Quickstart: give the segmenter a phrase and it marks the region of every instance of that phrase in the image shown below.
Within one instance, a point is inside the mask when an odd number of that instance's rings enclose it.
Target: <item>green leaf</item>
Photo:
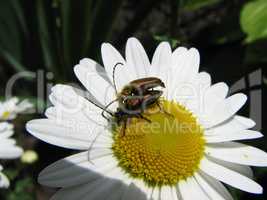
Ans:
[[[185,10],[189,10],[191,11],[199,9],[204,7],[210,5],[220,2],[220,0],[181,0],[181,3],[183,7]]]
[[[0,53],[1,55],[9,65],[15,69],[15,71],[20,72],[27,71],[27,69],[13,56],[7,51],[3,50],[5,49],[0,48]],[[29,78],[30,77],[26,78],[29,79]]]
[[[64,58],[65,63],[70,64],[71,62],[71,50],[72,48],[70,42],[71,36],[71,25],[70,21],[72,8],[71,6],[71,2],[70,0],[60,1],[61,14],[62,26],[62,42]]]
[[[46,5],[47,2],[41,0],[37,0],[36,5],[38,24],[38,28],[41,45],[44,59],[46,68],[49,70],[54,71],[57,69],[57,65],[58,67],[56,56],[57,58],[55,40],[53,43],[53,36],[54,30],[53,30],[48,17],[49,15],[46,9],[47,3]]]
[[[13,169],[5,169],[4,171],[6,176],[8,177],[10,181],[14,180],[18,175],[19,174],[19,170]]]
[[[173,49],[177,47],[179,43],[180,44],[182,43],[178,40],[177,39],[166,36],[155,35],[154,37],[153,35],[154,39],[155,40],[160,42],[167,41],[171,44],[171,46]]]
[[[117,16],[122,5],[122,0],[107,1],[103,0],[99,0],[98,2],[97,0],[96,6],[93,13],[93,17],[91,27],[92,27],[91,32],[89,44],[88,48],[84,50],[84,55],[88,55],[89,53],[90,57],[92,57],[96,59],[99,52],[99,51],[94,50],[100,48],[101,44],[102,43],[109,39],[111,32],[113,28],[113,25],[117,18]]]
[[[16,12],[11,3],[14,1],[0,1],[0,48],[7,52],[14,57],[19,61],[22,61],[23,56],[21,46],[22,48],[21,31],[18,18],[17,17],[17,15],[13,14]]]
[[[77,63],[82,56],[83,51],[88,48],[88,44],[91,36],[90,31],[91,33],[92,17],[92,0],[78,0],[80,1],[65,0],[60,2],[59,6],[61,11],[61,18],[62,26],[61,26],[63,50],[65,64],[70,67],[72,72],[72,66]]]
[[[35,197],[35,193],[36,192],[32,191],[33,185],[33,180],[30,178],[24,178],[26,179],[19,180],[17,181],[14,189],[8,193],[6,199],[9,200],[32,200],[36,199]]]
[[[26,20],[24,16],[24,12],[22,6],[21,1],[14,0],[10,0],[11,5],[14,10],[14,13],[17,17],[17,19],[22,30],[26,37],[27,36],[29,35],[28,30]]]
[[[267,17],[267,11],[266,13],[267,7],[267,1],[265,0],[257,0],[248,3],[244,6],[241,12],[240,21],[241,26],[243,31],[247,34],[246,42],[249,43],[260,39],[267,38],[267,23],[266,25]]]

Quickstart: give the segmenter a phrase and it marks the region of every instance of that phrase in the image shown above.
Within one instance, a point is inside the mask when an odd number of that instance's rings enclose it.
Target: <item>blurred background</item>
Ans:
[[[195,47],[201,52],[201,71],[210,72],[213,83],[224,81],[232,87],[232,92],[245,92],[249,98],[248,102],[240,113],[253,118],[258,124],[256,128],[264,134],[267,128],[261,115],[265,109],[264,105],[267,80],[264,70],[267,64],[267,0],[255,0],[251,1],[239,0],[163,0],[159,1],[151,0],[112,0],[108,1],[102,0],[29,0],[25,1],[17,0],[0,0],[0,92],[1,100],[6,99],[6,89],[9,85],[12,89],[12,94],[22,99],[27,98],[36,105],[36,113],[19,116],[14,122],[16,129],[15,136],[19,144],[26,150],[34,150],[38,155],[38,160],[32,163],[22,162],[21,160],[0,162],[5,166],[5,172],[11,180],[11,188],[4,190],[0,190],[0,200],[46,200],[54,193],[53,189],[45,188],[39,185],[36,180],[39,172],[46,166],[59,159],[69,155],[73,152],[38,141],[29,135],[25,129],[25,123],[30,119],[43,116],[44,108],[48,106],[47,95],[51,86],[56,83],[78,83],[73,72],[73,66],[78,63],[81,58],[90,57],[101,63],[100,48],[102,42],[110,42],[123,53],[127,37],[136,36],[143,44],[148,54],[151,58],[156,46],[162,41],[169,41],[174,49],[178,46]],[[267,199],[267,168],[257,168],[254,172],[258,182],[265,187],[265,193],[261,195],[253,195],[230,188],[231,192],[236,199],[249,199],[262,200]],[[267,150],[267,138],[255,140],[249,143]]]

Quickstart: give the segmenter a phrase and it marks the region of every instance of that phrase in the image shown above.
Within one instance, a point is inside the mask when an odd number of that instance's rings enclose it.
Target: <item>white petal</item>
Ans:
[[[176,189],[170,186],[163,186],[162,188],[161,186],[160,195],[160,199],[163,200],[178,200],[177,194],[176,193]]]
[[[123,183],[117,180],[107,178],[101,182],[98,186],[99,187],[93,187],[95,188],[88,191],[86,196],[81,199],[82,200],[88,200],[88,197],[89,195],[89,199],[95,200],[102,199],[111,199],[112,195],[112,193],[121,193],[120,196],[120,197],[122,196],[122,192],[121,187]],[[123,187],[126,187],[126,185],[123,185]],[[121,198],[116,198],[119,199]],[[89,189],[88,187],[87,189]]]
[[[19,103],[16,108],[16,112],[19,113],[25,112],[26,111],[32,108],[33,108],[33,104],[29,102],[29,100],[27,99],[25,99]]]
[[[95,139],[101,132],[104,128],[98,128],[96,127],[91,129],[87,127],[80,127],[75,124],[72,124],[67,121],[64,125],[55,121],[48,119],[37,119],[31,121],[26,124],[26,128],[28,132],[29,132],[36,137],[48,143],[62,147],[67,148],[81,150],[87,150]]]
[[[8,138],[14,134],[14,131],[12,130],[5,130],[7,131],[0,132],[0,139],[7,138]]]
[[[184,85],[184,88],[180,88],[185,91],[180,91],[184,95],[180,96],[185,98],[183,100],[182,97],[179,101],[188,109],[199,118],[199,119],[201,123],[203,117],[202,116],[204,111],[204,107],[203,96],[208,88],[209,88],[211,83],[211,79],[209,74],[205,72],[201,72],[196,75],[191,81],[191,83],[187,84]]]
[[[169,81],[171,81],[171,84],[169,85],[168,92],[169,98],[171,100],[176,99],[176,96],[178,96],[178,90],[176,89],[177,85],[177,74],[179,74],[182,69],[186,59],[187,53],[188,52],[187,48],[183,47],[178,47],[172,54],[172,62],[171,67],[172,65],[172,70],[170,74],[168,75],[170,76]]]
[[[5,145],[1,144],[0,151],[0,158],[3,159],[13,159],[18,158],[22,155],[23,151],[22,148],[15,146]]]
[[[213,100],[215,100],[212,98],[216,98],[214,99],[219,101],[220,101],[225,98],[226,98],[227,94],[228,94],[229,88],[226,83],[222,82],[218,82],[220,83],[217,83],[213,85],[206,91],[205,96],[205,103],[207,103],[207,105],[211,105],[208,103],[212,103],[213,105]],[[216,101],[214,102],[218,103]]]
[[[209,197],[211,199],[222,200],[226,200],[218,191],[203,178],[202,177],[202,176],[197,173],[196,172],[194,176],[197,182],[202,189]]]
[[[94,126],[98,124],[106,125],[108,121],[101,116],[102,111],[103,110],[96,106],[84,97],[82,97],[86,95],[83,91],[73,87],[66,85],[62,85],[58,84],[52,88],[52,92],[50,96],[49,95],[50,100],[56,108],[49,108],[45,113],[47,117],[58,121],[62,121],[66,120],[71,121],[75,124],[79,123],[90,124],[90,126]],[[97,102],[93,102],[97,104]]]
[[[84,184],[82,185],[78,185],[74,187],[66,188],[61,189],[53,195],[50,199],[51,200],[71,200],[78,199],[80,200],[82,197],[87,196],[89,200],[88,188],[89,189],[91,189],[88,185],[90,184]],[[91,187],[95,188],[100,185],[98,184],[99,185],[94,185],[94,183],[99,183],[95,181],[92,182],[91,183]],[[100,178],[99,180],[101,180]]]
[[[179,185],[175,185],[177,186],[175,187],[178,200],[183,200],[182,195],[179,188]]]
[[[112,45],[108,43],[103,43],[101,49],[102,57],[104,65],[111,83],[113,84],[113,74],[114,66],[119,63],[122,63],[122,65],[118,65],[115,70],[114,75],[115,82],[116,86],[119,91],[123,88],[122,87],[126,85],[126,84],[137,77],[134,76],[134,72],[135,71],[131,72],[129,67],[127,67],[124,59],[121,55]]]
[[[143,78],[147,76],[150,67],[150,63],[146,53],[143,47],[139,41],[135,38],[129,38],[126,45],[126,57],[127,67],[131,68],[131,71],[135,71],[135,77],[138,78]]]
[[[1,147],[3,151],[5,147],[10,147],[10,148],[16,145],[16,140],[11,138],[4,138],[0,140],[0,149]]]
[[[186,83],[190,83],[190,79],[191,80],[197,75],[199,68],[200,60],[200,56],[198,50],[194,48],[192,48],[188,50],[185,55],[183,64],[181,70],[179,74],[175,74],[177,75],[177,83],[180,84]]]
[[[154,188],[153,189],[153,190],[151,194],[151,199],[154,200],[160,200],[160,188],[156,187]]]
[[[111,82],[112,82],[113,68],[117,63],[120,63],[125,64],[125,60],[124,59],[121,55],[111,44],[107,43],[103,43],[101,47],[101,52],[104,65],[107,72],[108,77],[109,77]]]
[[[261,186],[257,183],[250,179],[238,173],[228,169],[224,167],[212,162],[205,158],[203,158],[200,165],[200,169],[202,170],[209,175],[223,182],[241,190],[252,193],[259,194],[263,192],[263,190]]]
[[[75,66],[74,71],[77,77],[80,81],[85,87],[101,104],[106,105],[115,99],[115,92],[113,86],[104,78],[102,77],[106,75],[107,74],[100,74],[97,69],[102,67],[94,61],[90,59],[85,59],[80,62],[80,64]]]
[[[16,105],[19,101],[20,100],[16,97],[13,97],[9,99],[5,102],[3,103],[6,105]]]
[[[171,100],[177,99],[179,96],[179,91],[177,88],[178,77],[177,74],[180,74],[183,68],[187,55],[188,50],[184,47],[180,47],[176,49],[175,50],[172,54],[171,66],[172,66],[171,72],[167,75],[169,75],[169,81],[168,79],[169,84],[167,92],[168,92],[167,97]]]
[[[118,165],[117,161],[115,161],[114,157],[110,156],[108,157],[107,158],[110,163],[110,167],[111,166],[109,170],[104,169],[106,170],[104,172],[100,171],[99,170],[99,174],[100,172],[106,174],[104,175],[114,179],[120,180],[124,183],[128,185],[131,183],[131,179],[129,177],[125,172],[126,171],[123,171],[121,167],[118,167]]]
[[[209,198],[205,192],[202,189],[193,177],[189,178],[188,178],[184,181],[180,181],[178,184],[183,200],[201,199],[202,200],[209,200]]]
[[[70,200],[76,199],[83,200],[90,200],[103,199],[107,199],[112,192],[116,192],[116,190],[120,184],[118,181],[106,178],[100,178],[87,184],[79,185],[76,186],[71,188],[66,188],[61,190],[55,194],[52,198],[52,200],[63,200],[61,199]]]
[[[114,189],[112,189],[112,192],[108,195],[108,199],[111,200],[115,200],[122,199],[122,197],[124,194],[128,187],[128,185],[126,185],[121,182],[121,183],[116,184]]]
[[[90,161],[89,158],[89,152],[83,152],[66,158],[58,161],[52,164],[43,170],[40,174],[38,179],[39,183],[47,186],[56,187],[68,187],[83,184],[93,180],[99,178],[101,175],[91,170],[90,167],[92,164],[93,160],[102,157],[110,155],[111,153],[109,149],[92,149],[90,155]]]
[[[141,194],[145,194],[146,195],[146,199],[151,199],[152,194],[153,190],[153,189],[154,188],[150,187],[140,179],[133,179],[128,177],[130,176],[127,176],[128,181],[126,181],[129,186],[132,184],[133,184],[143,193]],[[130,179],[130,183],[129,181]]]
[[[203,95],[204,103],[203,101],[204,109],[203,107],[204,113],[206,115],[212,111],[217,105],[220,102],[227,96],[229,89],[229,88],[225,83],[221,82],[219,83],[217,83],[208,88],[206,88],[208,89],[202,92],[204,93]],[[207,119],[203,119],[202,121],[207,121]],[[207,116],[204,117],[207,118]],[[208,128],[208,127],[209,126],[205,127]]]
[[[8,179],[4,174],[0,172],[0,188],[8,188],[10,184],[9,180]]]
[[[175,70],[175,72],[177,72],[181,70],[183,65],[182,64],[185,60],[186,54],[188,51],[188,49],[184,47],[179,47],[173,51],[172,56],[172,66]]]
[[[232,133],[239,132],[243,130],[249,129],[255,126],[255,122],[253,120],[240,116],[235,116],[233,117],[221,124],[217,126],[211,128],[205,131],[205,135],[216,135]]]
[[[149,76],[155,76],[161,78],[162,81],[166,84],[166,83],[168,80],[168,73],[172,72],[170,70],[172,66],[171,67],[171,63],[172,55],[171,48],[168,42],[161,42],[156,49],[152,59],[152,62]]]
[[[136,184],[131,183],[124,192],[123,197],[122,195],[121,200],[138,200],[136,199],[141,200],[147,200],[146,194],[135,185]]]
[[[243,144],[230,142],[228,143],[227,143],[212,145],[207,146],[205,152],[210,156],[226,161],[239,164],[254,166],[267,166],[267,153],[261,150],[254,147]]]
[[[245,103],[247,99],[246,95],[239,93],[228,97],[228,98],[217,103],[217,105],[208,113],[207,114],[207,120],[205,124],[205,127],[208,128],[219,124],[225,121],[234,115]]]
[[[211,85],[211,75],[210,77],[209,73],[205,72],[200,72],[197,76],[198,82],[204,85],[209,86]]]
[[[215,158],[207,155],[207,158],[211,161],[217,164],[225,167],[233,171],[238,172],[238,173],[243,175],[251,179],[255,178],[254,177],[253,171],[252,171],[251,167],[244,165],[242,165],[234,163],[228,162],[221,160]]]
[[[79,130],[84,129],[94,130],[98,128],[99,127],[105,127],[108,125],[108,121],[98,114],[88,108],[84,107],[84,109],[74,109],[74,110],[57,106],[58,107],[50,107],[45,111],[45,115],[48,119],[52,120],[58,124],[62,124],[64,127],[64,124],[70,124],[67,126],[71,126],[79,127]]]
[[[86,91],[67,85],[61,84],[57,84],[51,88],[51,93],[50,97],[52,97],[49,99],[54,106],[59,106],[69,108],[75,108],[81,106],[80,104],[89,104],[93,106],[95,106],[86,99],[86,95],[87,95]],[[94,102],[97,103],[99,102]],[[96,109],[98,108],[97,106]]]
[[[173,98],[180,103],[182,103],[190,98],[192,98],[192,92],[196,93],[196,92],[198,88],[196,88],[197,84],[195,84],[195,79],[198,73],[200,59],[199,58],[199,54],[197,50],[193,48],[190,49],[190,50],[185,53],[180,57],[181,61],[180,62],[181,68],[178,68],[179,72],[175,72],[174,70],[172,78],[173,82],[173,86],[171,90],[173,94]]]
[[[206,135],[205,138],[206,142],[209,143],[218,143],[222,142],[238,140],[253,139],[262,137],[264,136],[260,133],[256,131],[248,130],[244,130],[242,131],[241,131],[233,133],[229,133],[227,132],[223,134],[224,133],[213,135]]]
[[[229,200],[233,200],[233,198],[229,192],[222,183],[215,179],[207,175],[203,172],[199,171],[201,172],[196,173],[195,176],[195,177],[199,184],[206,192],[212,200],[222,199]]]
[[[0,132],[6,131],[9,130],[13,130],[14,129],[14,125],[7,122],[0,122]]]

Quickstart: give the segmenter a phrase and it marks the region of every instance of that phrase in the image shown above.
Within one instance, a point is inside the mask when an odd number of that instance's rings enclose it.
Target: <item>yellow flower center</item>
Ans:
[[[117,126],[113,129],[114,141],[112,147],[113,153],[118,161],[120,167],[131,177],[140,179],[150,186],[176,185],[181,180],[191,176],[198,170],[200,161],[203,156],[204,152],[205,141],[203,135],[203,129],[198,123],[196,118],[184,107],[178,103],[165,100],[161,100],[160,102],[162,109],[159,110],[156,105],[146,111],[143,116],[152,122],[149,122],[140,118],[131,118],[130,122],[127,125],[123,136],[123,125]],[[157,108],[158,112],[152,112],[156,110]]]
[[[4,119],[8,119],[10,115],[10,112],[6,111],[4,113],[3,111],[2,118]]]

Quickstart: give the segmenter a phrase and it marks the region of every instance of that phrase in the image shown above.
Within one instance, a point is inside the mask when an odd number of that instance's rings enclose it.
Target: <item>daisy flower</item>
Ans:
[[[12,120],[16,118],[17,114],[24,112],[33,107],[33,105],[26,99],[20,102],[19,103],[19,99],[17,97],[13,97],[8,100],[4,102],[0,102],[0,119],[1,121],[8,120]]]
[[[241,93],[228,96],[228,86],[223,82],[212,84],[210,75],[205,72],[199,72],[200,55],[195,48],[188,49],[181,46],[172,52],[169,43],[163,42],[156,49],[151,62],[139,41],[133,37],[127,41],[125,60],[121,55],[111,44],[104,43],[101,50],[104,68],[91,59],[83,59],[74,69],[76,76],[88,92],[66,85],[57,85],[53,87],[50,97],[53,106],[47,109],[45,119],[38,119],[28,122],[26,127],[29,132],[36,137],[51,144],[66,148],[83,151],[77,154],[58,161],[45,169],[40,173],[39,182],[44,185],[61,189],[51,198],[68,200],[79,199],[160,199],[164,200],[193,199],[223,199],[227,200],[234,199],[222,183],[226,184],[250,193],[263,193],[262,187],[253,180],[253,174],[250,166],[267,166],[267,154],[259,149],[240,143],[235,141],[262,137],[261,133],[250,130],[255,124],[251,119],[237,115],[238,110],[245,104],[247,97]],[[163,93],[159,99],[145,108],[142,117],[129,117],[120,110],[122,102],[114,101],[129,87],[129,83],[135,79],[154,77],[146,80],[161,80],[164,84]],[[117,122],[122,120],[123,115],[128,120],[126,126]],[[113,100],[112,105],[102,111]],[[149,89],[150,94],[156,91]]]
[[[1,124],[0,122],[0,160],[3,159],[14,159],[18,158],[22,155],[23,151],[20,147],[17,146],[15,140],[10,138],[13,134],[14,133],[13,126],[13,125],[6,122],[2,122]],[[9,181],[7,177],[2,173],[3,168],[0,164],[0,188],[5,188],[9,187]]]

